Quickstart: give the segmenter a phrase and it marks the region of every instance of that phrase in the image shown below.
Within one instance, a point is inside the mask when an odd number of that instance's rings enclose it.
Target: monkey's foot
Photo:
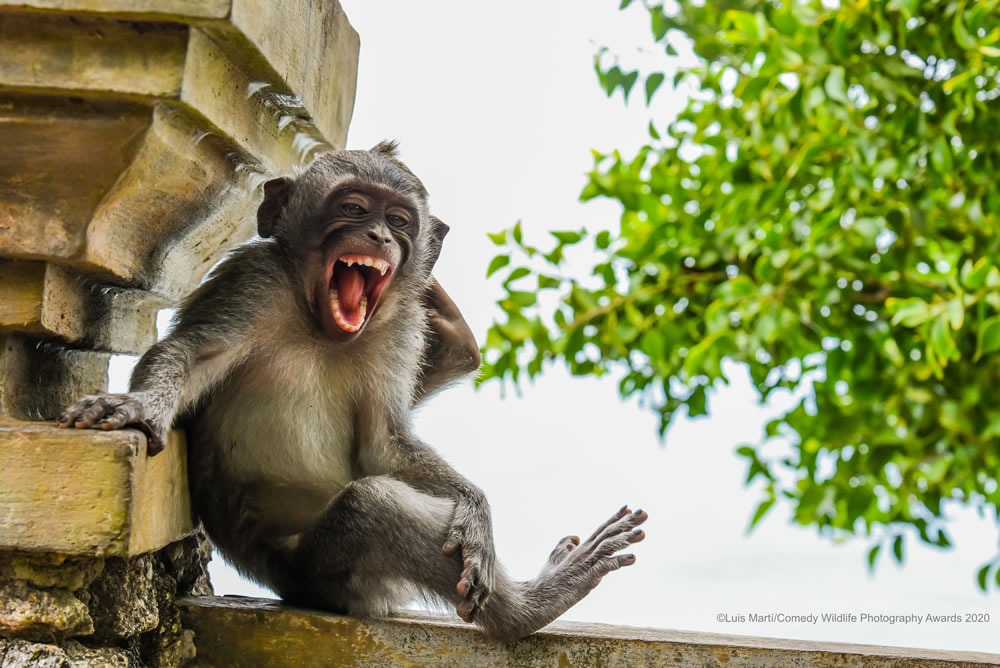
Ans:
[[[602,580],[604,574],[635,563],[635,556],[631,554],[616,554],[622,549],[645,538],[645,532],[638,527],[649,517],[643,510],[630,511],[626,505],[603,524],[582,544],[576,536],[569,536],[562,539],[550,556],[538,581],[557,581],[575,590],[577,600],[582,598]]]
[[[455,554],[461,545],[463,568],[456,590],[462,599],[457,606],[457,614],[466,622],[474,622],[489,598],[494,586],[495,553],[492,538],[492,530],[488,515],[476,517],[477,513],[467,508],[460,508],[455,512],[460,518],[452,525],[448,539],[443,548],[444,554]]]
[[[144,419],[144,409],[141,401],[132,394],[101,394],[86,396],[71,406],[57,418],[58,426],[64,428],[91,428],[107,430],[119,429],[128,425],[138,427],[147,434],[149,440],[147,451],[151,455],[161,452],[164,446],[164,436]]]

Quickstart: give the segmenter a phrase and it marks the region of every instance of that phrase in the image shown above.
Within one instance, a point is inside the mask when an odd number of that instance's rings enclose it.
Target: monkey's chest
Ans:
[[[286,489],[290,495],[301,495],[326,503],[340,493],[352,479],[359,445],[355,404],[348,387],[338,384],[335,376],[320,374],[314,369],[290,366],[243,368],[219,390],[198,416],[198,430],[217,445],[217,461],[231,480],[247,482],[252,488],[263,485],[270,489]]]

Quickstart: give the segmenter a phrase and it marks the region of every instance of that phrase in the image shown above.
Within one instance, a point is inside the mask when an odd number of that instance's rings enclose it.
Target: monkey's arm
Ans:
[[[433,278],[431,286],[425,294],[423,299],[431,329],[423,357],[421,374],[418,381],[414,404],[418,403],[446,385],[478,370],[481,363],[480,350],[472,331],[456,305],[437,281]]]
[[[148,455],[154,455],[163,450],[167,434],[175,419],[225,376],[236,362],[246,354],[248,335],[262,296],[254,286],[262,282],[262,278],[249,275],[239,264],[260,267],[244,260],[240,263],[230,262],[220,267],[216,274],[191,295],[179,311],[170,334],[150,348],[139,361],[132,374],[129,393],[85,396],[67,409],[58,419],[59,426],[110,430],[130,426],[138,427],[149,436]],[[252,252],[241,251],[243,257]]]

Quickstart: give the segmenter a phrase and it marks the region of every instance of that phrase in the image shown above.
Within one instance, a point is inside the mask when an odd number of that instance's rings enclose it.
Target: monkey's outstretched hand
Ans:
[[[496,558],[492,535],[492,527],[488,507],[484,508],[485,504],[471,503],[459,501],[456,506],[454,519],[450,528],[448,538],[443,547],[444,554],[455,555],[461,550],[463,569],[456,589],[462,600],[457,607],[457,613],[465,622],[474,622],[487,602],[495,584],[495,566]]]
[[[88,395],[76,402],[57,418],[58,426],[64,428],[90,428],[106,430],[119,429],[126,426],[134,426],[143,431],[148,437],[147,454],[154,455],[163,450],[166,437],[166,430],[158,426],[147,418],[141,393],[128,394],[110,394]]]

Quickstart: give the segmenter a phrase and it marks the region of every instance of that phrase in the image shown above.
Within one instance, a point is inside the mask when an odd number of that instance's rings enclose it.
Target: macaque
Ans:
[[[190,485],[195,506],[211,540],[235,567],[292,603],[360,616],[383,615],[421,594],[446,602],[493,638],[516,639],[543,627],[585,596],[607,574],[636,560],[620,551],[644,538],[645,512],[623,507],[584,541],[572,535],[560,540],[535,579],[515,582],[496,561],[488,501],[481,490],[454,470],[412,432],[411,411],[414,404],[450,382],[479,368],[479,350],[460,312],[430,274],[448,227],[429,214],[426,187],[397,157],[396,144],[384,142],[367,151],[339,150],[320,155],[298,176],[267,181],[258,214],[259,240],[235,250],[179,308],[171,333],[142,356],[133,373],[129,393],[86,396],[59,417],[64,427],[114,429],[136,425],[148,434],[150,455],[161,450],[172,425],[187,429]]]

